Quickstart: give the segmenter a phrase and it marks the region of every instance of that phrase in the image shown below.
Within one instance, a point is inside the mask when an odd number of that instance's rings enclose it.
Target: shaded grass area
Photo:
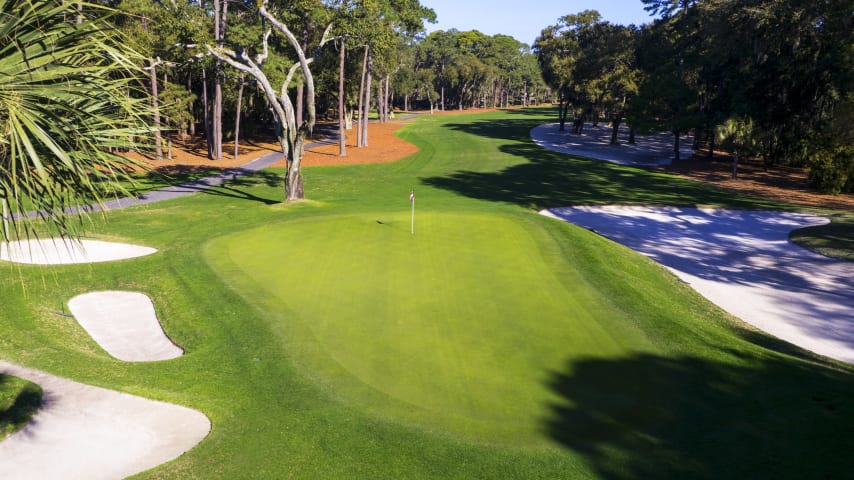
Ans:
[[[825,256],[854,262],[854,214],[846,213],[831,216],[831,224],[809,227],[793,231],[789,237],[791,241],[807,249]]]
[[[8,375],[0,374],[0,440],[24,427],[41,406],[43,391],[38,385],[20,378]]]
[[[518,160],[500,169],[460,168],[450,174],[424,178],[425,184],[453,191],[472,198],[511,203],[534,209],[572,205],[599,204],[631,204],[685,206],[725,206],[729,208],[782,208],[779,203],[719,189],[713,186],[634,168],[545,150],[530,141],[529,130],[542,123],[542,118],[529,118],[524,112],[508,114],[524,119],[499,124],[489,120],[449,122],[445,127],[463,133],[467,138],[474,137],[502,140],[495,153]]]
[[[198,408],[214,421],[212,434],[189,454],[137,478],[723,478],[840,478],[848,474],[854,442],[854,372],[850,366],[822,359],[739,324],[648,259],[585,230],[537,215],[529,209],[573,203],[639,202],[762,208],[767,202],[632,169],[589,162],[536,149],[526,136],[531,127],[546,121],[543,110],[423,118],[400,134],[422,147],[412,158],[389,164],[305,169],[307,201],[285,206],[275,171],[245,178],[208,193],[111,214],[109,224],[95,223],[95,235],[159,248],[157,255],[113,263],[51,267],[7,266],[0,275],[0,357],[80,381]],[[131,365],[111,359],[70,318],[55,314],[69,298],[91,290],[137,290],[150,295],[167,334],[186,349],[186,355],[173,361]],[[409,190],[416,189],[416,236],[409,235]]]

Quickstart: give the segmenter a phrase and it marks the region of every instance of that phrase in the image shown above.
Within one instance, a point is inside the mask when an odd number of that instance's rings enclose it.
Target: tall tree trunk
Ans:
[[[213,142],[212,151],[214,160],[222,160],[222,139],[223,135],[222,126],[222,88],[220,72],[216,72],[214,83],[214,98],[212,122],[213,138]],[[217,69],[221,70],[221,64]]]
[[[218,59],[215,63],[214,82],[214,91],[212,121],[212,160],[222,160],[222,143],[223,139],[222,122],[222,105],[223,101],[222,86],[222,67],[221,63]],[[215,14],[214,37],[217,45],[221,45],[224,38],[227,9],[227,0],[214,0]]]
[[[558,100],[559,106],[559,131],[565,131],[565,124],[568,113],[569,105],[569,101],[568,96],[565,91],[561,89]]]
[[[195,100],[193,100],[188,107],[190,112],[189,127],[189,134],[191,137],[195,137],[196,131],[196,127],[195,104]],[[188,92],[192,95],[192,72],[188,70],[187,83],[187,88]]]
[[[732,168],[732,178],[733,180],[737,179],[738,172],[739,154],[739,150],[740,149],[736,148],[734,150]]]
[[[390,107],[389,103],[390,95],[390,74],[387,74],[385,78],[384,99],[384,110],[385,122],[388,122],[390,117]]]
[[[621,115],[615,114],[612,119],[612,132],[611,137],[610,144],[614,145],[618,145],[618,133],[621,119]]]
[[[208,158],[213,158],[212,140],[211,139],[212,133],[211,131],[210,108],[208,96],[208,86],[206,73],[206,69],[202,69],[203,99],[203,107],[205,130],[205,143],[207,144]]]
[[[242,103],[245,84],[245,73],[241,73],[239,79],[239,87],[236,106],[234,136],[234,151],[233,156],[236,161],[239,156],[239,138]]]
[[[362,135],[363,146],[368,146],[368,119],[370,107],[371,89],[373,70],[373,59],[370,50],[368,50],[366,75],[365,90],[364,119],[362,123],[363,134]]]
[[[442,83],[440,88],[441,90],[440,95],[441,93],[441,111],[444,112],[445,110],[445,85],[446,79],[444,74],[445,72],[445,65],[443,60],[441,67],[442,75]]]
[[[383,112],[383,105],[382,101],[383,91],[382,93],[383,88],[383,84],[381,80],[377,84],[376,100],[377,108],[377,119],[380,124],[384,123]]]
[[[345,74],[345,60],[346,46],[343,39],[340,46],[339,59],[338,109],[339,121],[339,156],[346,157],[345,114],[345,107],[344,88],[345,84],[344,80]]]
[[[679,161],[680,159],[680,133],[679,129],[674,129],[673,133],[674,135],[674,157],[675,161]]]
[[[713,160],[714,156],[715,144],[715,135],[711,134],[709,139],[709,143],[708,158]]]
[[[365,89],[368,53],[369,46],[365,44],[363,57],[361,78],[358,103],[357,132],[357,147],[364,147],[362,124],[366,120],[363,116],[364,107]]]
[[[160,129],[161,125],[159,106],[158,79],[156,69],[158,61],[152,58],[149,59],[150,73],[151,101],[153,113],[153,120],[155,148],[155,159],[159,161],[163,159],[163,155],[161,131]]]

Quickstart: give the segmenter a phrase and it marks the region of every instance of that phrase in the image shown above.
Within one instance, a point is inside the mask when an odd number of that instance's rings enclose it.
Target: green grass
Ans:
[[[191,452],[138,478],[838,478],[848,474],[854,441],[848,426],[854,424],[854,368],[816,357],[739,324],[648,259],[577,227],[536,215],[533,209],[576,203],[712,205],[746,208],[793,208],[643,171],[546,152],[529,142],[529,129],[548,120],[543,110],[528,110],[471,115],[423,117],[400,134],[420,147],[419,154],[392,164],[305,169],[307,201],[288,206],[276,203],[284,194],[268,172],[196,196],[113,213],[92,234],[157,247],[159,254],[115,263],[50,267],[6,266],[0,284],[0,357],[89,383],[197,408],[212,418],[214,428],[209,437]],[[70,319],[53,313],[76,294],[99,289],[139,290],[150,295],[167,332],[188,354],[168,362],[129,364],[111,359]],[[409,234],[409,190],[416,189],[416,233]]]
[[[38,385],[20,378],[8,375],[0,374],[0,440],[24,427],[36,412],[41,404],[43,391]]]
[[[801,229],[791,232],[790,237],[791,241],[805,248],[817,253],[833,258],[850,261],[854,261],[854,214],[850,213],[833,215],[829,224]]]

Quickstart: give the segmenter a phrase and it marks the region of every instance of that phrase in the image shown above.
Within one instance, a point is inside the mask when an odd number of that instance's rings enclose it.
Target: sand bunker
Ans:
[[[0,243],[0,260],[9,261],[19,263],[49,265],[115,261],[148,255],[158,251],[153,248],[128,244],[93,240],[83,240],[77,241],[55,238],[36,240],[25,240]]]
[[[0,442],[0,478],[5,480],[80,479],[119,479],[147,470],[178,457],[198,444],[210,432],[211,423],[205,415],[195,410],[87,385],[0,361],[0,372],[28,379],[40,385],[44,391],[44,404],[31,422],[23,429]]]
[[[788,233],[794,229],[828,223],[826,218],[790,212],[746,211],[668,207],[664,208],[644,207],[606,206],[602,207],[569,207],[546,210],[541,213],[587,228],[650,257],[667,267],[705,297],[750,324],[800,347],[849,363],[854,363],[854,277],[850,263],[817,255],[788,242]]]
[[[77,321],[105,351],[115,358],[125,361],[152,361],[173,359],[183,355],[183,350],[172,343],[163,330],[156,315],[153,304],[149,297],[141,293],[116,291],[100,291],[83,294],[71,299],[68,303],[69,309]]]
[[[674,156],[673,147],[673,135],[668,133],[648,135],[636,135],[636,144],[628,144],[628,126],[622,125],[619,129],[619,144],[615,145],[610,144],[611,128],[605,125],[594,126],[587,124],[582,134],[571,134],[572,125],[568,123],[565,131],[561,132],[558,123],[538,126],[531,130],[530,135],[533,141],[544,148],[558,152],[582,156],[624,165],[637,166],[669,165]],[[681,137],[680,158],[688,158],[693,154],[691,136]]]

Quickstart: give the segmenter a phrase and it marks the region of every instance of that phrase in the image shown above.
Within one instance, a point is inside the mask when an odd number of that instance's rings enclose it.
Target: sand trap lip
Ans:
[[[32,421],[23,429],[0,442],[0,478],[7,480],[28,480],[60,478],[68,480],[120,479],[152,468],[178,457],[198,444],[210,432],[211,422],[204,414],[192,409],[87,385],[0,361],[0,372],[28,379],[40,385],[44,391],[43,405]]]
[[[151,299],[142,293],[121,291],[97,291],[76,296],[68,302],[69,309],[77,321],[104,350],[116,359],[130,362],[166,360],[176,358],[183,354],[183,350],[171,342],[163,330],[157,317]]]
[[[29,264],[49,265],[72,264],[113,261],[134,258],[152,254],[158,251],[154,248],[122,243],[93,240],[85,240],[75,241],[57,238],[34,240],[22,240],[11,242],[0,242],[0,260]]]
[[[793,229],[828,223],[827,218],[788,212],[719,210],[713,209],[606,206],[602,207],[568,207],[545,210],[540,213],[587,228],[650,257],[667,267],[705,297],[751,325],[808,350],[849,363],[854,363],[854,282],[851,263],[820,256],[790,243],[787,235]]]

